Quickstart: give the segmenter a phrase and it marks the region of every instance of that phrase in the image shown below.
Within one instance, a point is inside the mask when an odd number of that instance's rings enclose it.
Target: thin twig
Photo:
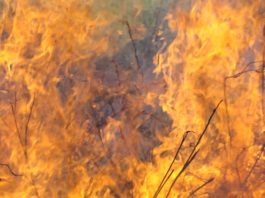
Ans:
[[[171,171],[171,174],[170,171],[171,169],[178,156],[179,153],[187,137],[187,135],[192,131],[187,131],[184,135],[178,148],[175,155],[166,172],[166,173],[163,178],[155,193],[153,197],[156,198],[170,177],[174,170]],[[168,175],[170,172],[170,176],[168,176]]]
[[[26,161],[28,156],[27,155],[28,139],[29,138],[28,135],[28,129],[29,125],[32,115],[33,109],[35,102],[35,95],[34,95],[32,103],[30,107],[30,109],[27,120],[25,128],[25,131],[24,144],[25,149],[24,153],[25,151],[25,155]]]
[[[220,100],[220,101],[217,105],[212,112],[212,113],[208,119],[204,129],[203,131],[199,137],[199,138],[192,151],[188,159],[189,161],[192,157],[192,156],[196,150],[201,141],[207,130],[210,124],[212,119],[220,105],[223,101],[224,100]]]
[[[229,137],[230,147],[232,143],[232,137],[230,115],[228,106],[227,91],[227,81],[230,79],[235,79],[239,77],[244,74],[251,72],[263,73],[262,72],[262,71],[255,69],[249,69],[250,66],[257,63],[263,63],[263,61],[255,61],[248,63],[241,71],[235,74],[228,76],[227,75],[224,79],[223,91],[224,99],[225,110],[226,116],[227,128]]]
[[[127,27],[129,36],[131,40],[134,52],[134,54],[137,66],[137,70],[141,70],[141,67],[138,55],[136,46],[135,42],[133,38],[131,27],[128,21],[125,21],[125,23]],[[142,71],[141,74],[142,75],[143,75]]]
[[[23,176],[23,175],[16,173],[13,171],[9,164],[1,163],[0,162],[0,166],[2,166],[6,167],[13,176],[18,177]]]
[[[265,149],[265,145],[264,143],[260,151],[260,152],[257,157],[253,165],[247,175],[244,180],[244,184],[246,184],[250,176],[255,168],[263,153]]]
[[[20,132],[18,125],[16,114],[16,104],[17,102],[16,95],[15,93],[14,104],[10,103],[11,109],[12,114],[15,125],[17,136],[22,147],[24,146]]]
[[[199,151],[199,148],[197,151],[197,148],[206,132],[211,122],[211,121],[220,105],[223,101],[224,100],[220,100],[220,101],[217,105],[213,110],[209,118],[208,119],[204,129],[198,139],[197,142],[193,148],[193,149],[190,154],[188,158],[180,171],[173,181],[170,187],[166,196],[167,197],[169,196],[172,189],[177,180],[181,175],[189,166],[191,163],[196,157]]]
[[[175,171],[173,168],[170,172],[170,168],[168,173],[170,174],[164,176],[164,177],[160,185],[162,186],[158,186],[161,188],[157,189],[156,195],[155,193],[154,198],[158,196],[161,191],[166,184],[167,182]],[[164,179],[164,183],[163,181]]]
[[[191,158],[186,161],[182,168],[173,181],[166,195],[166,198],[169,197],[171,191],[176,182],[183,172],[188,168],[191,163],[196,157],[200,150],[198,149],[192,156]]]
[[[15,95],[15,100],[14,105],[12,104],[10,104],[11,106],[12,113],[14,120],[18,137],[21,145],[24,149],[24,154],[26,162],[28,162],[27,148],[28,146],[28,137],[29,125],[32,115],[33,109],[35,102],[35,95],[34,95],[32,103],[30,107],[30,110],[27,119],[25,127],[24,135],[24,145],[22,139],[22,138],[20,134],[16,117],[16,104],[17,100],[16,97],[16,93]],[[31,174],[30,176],[31,182],[33,186],[36,196],[36,197],[40,198],[40,196],[34,180],[33,179],[33,175]],[[15,176],[24,176],[22,175],[14,173],[8,164],[0,164],[0,165],[5,166],[8,168],[10,173]]]
[[[262,63],[261,70],[261,101],[263,121],[263,124],[265,124],[265,103],[264,99],[265,95],[265,75],[264,71],[265,67],[265,45],[263,45]],[[263,36],[265,39],[265,25],[263,28]]]
[[[237,156],[235,160],[235,167],[238,178],[238,179],[240,186],[242,182],[241,179],[240,170],[239,172],[238,163],[239,159],[247,149],[248,148],[243,148]]]
[[[160,10],[159,8],[158,13],[154,13],[156,14],[155,23],[153,30],[151,34],[151,41],[152,41],[157,37],[157,33],[160,25],[160,21],[161,19],[159,18],[162,18],[161,13],[161,8]],[[160,1],[160,5],[158,6],[162,7],[162,1],[164,0]]]
[[[192,191],[189,195],[189,197],[193,197],[191,196],[195,195],[196,191],[197,192],[204,187],[210,183],[215,179],[213,178],[211,178],[204,183]]]
[[[203,181],[207,180],[189,171],[187,171],[186,174],[189,175],[190,175],[203,182]]]

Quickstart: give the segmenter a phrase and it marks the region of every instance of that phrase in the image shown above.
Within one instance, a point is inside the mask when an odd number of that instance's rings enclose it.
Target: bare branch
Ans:
[[[169,197],[171,191],[174,185],[183,172],[188,168],[191,163],[196,157],[200,150],[198,149],[192,156],[191,158],[187,160],[178,174],[173,181],[170,187],[166,196],[167,197]]]
[[[197,148],[206,132],[211,122],[211,121],[220,105],[223,101],[224,100],[220,100],[220,101],[217,105],[213,110],[209,118],[208,119],[204,129],[198,139],[196,144],[195,145],[188,158],[184,164],[182,168],[178,174],[173,181],[170,187],[166,196],[167,197],[169,197],[171,191],[173,187],[177,180],[181,175],[189,166],[191,163],[196,157],[199,151],[199,148],[197,151]]]
[[[6,167],[13,176],[18,177],[23,176],[23,175],[16,173],[13,171],[9,164],[1,163],[0,162],[0,166],[2,166]]]
[[[257,165],[257,164],[261,157],[265,149],[265,144],[263,144],[259,154],[258,155],[253,165],[247,175],[244,180],[244,184],[246,184],[250,176]]]
[[[10,103],[11,109],[12,114],[15,125],[16,131],[17,136],[19,140],[19,144],[20,143],[22,147],[24,146],[20,132],[17,120],[16,111],[16,105],[17,101],[16,94],[15,92],[14,103],[15,104]]]
[[[260,73],[264,73],[261,71],[265,69],[265,68],[260,69],[262,70],[256,69],[249,69],[250,66],[257,63],[262,63],[262,65],[264,61],[263,60],[261,61],[254,61],[247,64],[243,69],[243,70],[235,74],[228,76],[227,75],[224,79],[223,91],[224,99],[225,110],[226,116],[227,128],[229,136],[230,145],[231,145],[232,139],[231,125],[230,116],[228,105],[227,92],[227,81],[230,79],[235,79],[239,77],[244,74],[252,72]]]
[[[30,109],[27,120],[25,128],[25,132],[24,143],[25,151],[24,149],[26,160],[28,156],[27,155],[28,139],[28,129],[29,125],[32,115],[33,109],[35,102],[35,94],[33,97],[32,105],[31,103]]]
[[[174,170],[173,170],[170,172],[171,169],[178,156],[179,153],[187,137],[187,135],[192,131],[187,131],[184,135],[178,148],[174,157],[163,178],[155,193],[154,198],[156,198],[168,180],[172,174]]]
[[[204,183],[195,189],[190,193],[189,197],[193,197],[191,196],[195,195],[196,191],[197,192],[210,183],[215,179],[213,178],[211,178]]]
[[[133,38],[131,27],[128,21],[125,21],[125,23],[127,27],[129,36],[131,40],[134,52],[135,60],[136,60],[137,68],[138,71],[141,70],[141,67],[138,55],[136,46],[135,42]],[[144,73],[140,72],[141,75],[144,75],[142,74]]]
[[[264,71],[265,67],[265,45],[263,45],[262,63],[261,70],[261,74],[260,78],[261,82],[261,100],[262,112],[263,120],[263,124],[265,124],[265,75]],[[265,39],[265,25],[263,28],[263,35]]]

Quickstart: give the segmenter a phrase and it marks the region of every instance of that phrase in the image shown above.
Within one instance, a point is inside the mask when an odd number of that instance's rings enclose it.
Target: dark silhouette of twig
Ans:
[[[263,61],[261,72],[261,97],[262,107],[263,123],[265,123],[265,103],[264,99],[265,91],[264,92],[265,88],[265,76],[264,72],[265,66],[265,61]],[[264,60],[264,56],[263,54],[263,58]]]
[[[35,102],[35,95],[33,96],[33,100],[31,104],[29,113],[27,119],[25,127],[24,135],[24,144],[23,142],[18,125],[17,119],[16,116],[16,107],[17,103],[16,92],[15,95],[15,100],[13,105],[11,102],[11,109],[13,117],[15,124],[17,134],[19,141],[21,145],[24,150],[24,153],[26,164],[28,161],[27,149],[28,145],[28,131],[29,125],[32,115],[33,109]],[[33,175],[31,173],[30,177],[32,185],[34,189],[35,193],[38,198],[40,197],[35,183],[33,179]],[[8,164],[0,164],[0,166],[4,166],[8,168],[10,173],[14,176],[24,176],[22,175],[14,173]]]
[[[24,176],[21,174],[15,173],[12,169],[9,164],[1,163],[0,162],[0,166],[2,166],[6,167],[13,176],[17,177]]]
[[[33,109],[33,108],[35,104],[35,93],[33,96],[33,100],[30,106],[30,110],[28,115],[25,127],[25,131],[24,144],[24,153],[26,161],[28,161],[28,151],[27,153],[29,139],[28,135],[29,131],[29,124],[32,117]],[[36,197],[40,198],[40,196],[38,190],[36,186],[36,184],[33,178],[33,176],[31,173],[30,176],[31,182],[35,192]]]
[[[246,184],[250,176],[255,168],[263,153],[265,149],[265,144],[263,144],[259,154],[258,155],[253,165],[247,175],[244,180],[244,184]]]
[[[236,157],[235,162],[235,167],[238,178],[238,179],[240,186],[242,182],[240,172],[238,167],[238,163],[239,159],[247,149],[248,148],[243,148],[240,152]]]
[[[171,191],[174,185],[178,179],[182,174],[189,166],[191,163],[196,157],[200,150],[198,149],[191,157],[191,158],[186,161],[182,168],[173,181],[166,195],[166,197],[169,197]]]
[[[265,67],[265,45],[263,45],[262,63],[261,70],[261,101],[263,121],[263,124],[265,124],[265,99],[264,101],[265,93],[265,75],[264,71]],[[263,28],[263,36],[265,39],[265,25]]]
[[[191,197],[197,193],[197,192],[210,183],[215,179],[213,178],[211,178],[204,183],[192,191],[189,195],[189,197]]]
[[[139,59],[137,49],[135,42],[133,38],[132,31],[131,27],[128,21],[125,21],[125,23],[127,27],[129,36],[133,47],[135,60],[136,60],[137,68],[138,71],[141,70],[140,60]],[[141,75],[144,75],[142,74],[144,73],[140,72]]]
[[[197,142],[193,148],[193,149],[190,154],[188,158],[184,164],[182,168],[173,181],[170,187],[166,196],[167,197],[169,196],[172,189],[177,180],[181,175],[189,166],[194,159],[195,159],[197,155],[200,150],[198,149],[197,151],[197,148],[206,132],[211,122],[211,121],[220,105],[223,101],[224,100],[220,100],[220,101],[217,105],[213,110],[209,118],[208,119],[203,131],[202,132],[197,141]]]
[[[16,114],[16,105],[17,101],[16,94],[15,92],[14,100],[14,104],[10,103],[11,109],[12,114],[15,125],[17,136],[19,140],[19,142],[23,148],[23,146],[24,145],[22,139],[18,125]]]
[[[28,139],[29,138],[28,135],[28,129],[29,125],[32,115],[33,109],[35,102],[35,94],[33,97],[32,105],[31,103],[29,114],[28,115],[26,124],[25,129],[24,145],[24,150],[26,161],[28,157],[27,155]]]
[[[189,171],[185,172],[188,174],[186,175],[190,175],[203,182],[203,181],[207,180],[203,178],[202,177],[195,174]]]
[[[226,116],[228,132],[230,141],[230,146],[232,143],[231,144],[232,139],[232,135],[230,123],[231,123],[230,119],[230,115],[228,106],[227,95],[227,81],[230,79],[235,79],[246,73],[253,72],[260,73],[261,75],[261,87],[262,91],[261,96],[262,109],[263,117],[263,122],[265,118],[264,113],[265,115],[265,106],[264,97],[265,91],[264,93],[265,83],[264,75],[265,65],[264,57],[265,55],[265,50],[263,50],[263,60],[261,61],[254,61],[247,64],[244,69],[240,72],[230,76],[226,76],[224,79],[224,84],[223,88],[224,94],[224,99]],[[247,69],[252,65],[257,63],[262,63],[261,68],[259,69]]]
[[[217,105],[212,112],[212,113],[207,121],[207,122],[203,131],[199,137],[199,138],[192,151],[188,159],[189,161],[192,157],[192,156],[196,150],[201,141],[207,130],[210,124],[212,119],[220,105],[223,101],[224,100],[220,100],[220,101]]]
[[[161,11],[159,8],[158,13],[156,13],[155,23],[154,27],[152,31],[151,37],[151,41],[153,41],[157,36],[157,35],[161,21],[162,16],[161,15]],[[160,3],[160,7],[162,7],[162,0]]]
[[[251,72],[262,73],[260,70],[254,69],[249,69],[250,66],[257,63],[263,63],[263,61],[254,61],[249,63],[248,63],[241,71],[235,74],[228,76],[227,75],[224,79],[223,91],[224,99],[225,111],[226,117],[227,127],[229,138],[230,146],[232,143],[232,137],[231,126],[231,122],[229,110],[228,106],[227,91],[227,81],[230,79],[235,79],[239,77],[244,74]],[[263,69],[265,69],[264,67]]]
[[[187,131],[184,135],[178,148],[175,155],[166,172],[166,173],[163,178],[155,193],[153,197],[156,198],[168,180],[174,171],[173,169],[170,173],[170,171],[171,169],[178,156],[179,153],[186,139],[188,134],[193,131]]]
[[[172,169],[170,172],[170,168],[167,173],[164,177],[160,185],[162,185],[158,187],[160,187],[156,193],[154,197],[157,197],[167,182],[170,178],[174,172],[176,170]]]

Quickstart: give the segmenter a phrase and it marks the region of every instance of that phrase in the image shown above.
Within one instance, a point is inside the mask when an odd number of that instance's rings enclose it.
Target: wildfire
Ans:
[[[265,2],[261,0],[249,1],[213,0],[179,1],[175,4],[169,0],[110,2],[99,2],[88,0],[2,0],[0,4],[0,148],[0,197],[24,198],[33,197],[61,197],[229,197],[265,197],[265,160],[264,156],[265,134],[264,130],[265,116],[264,32]],[[152,6],[156,8],[154,12],[155,19],[144,17]]]
[[[163,61],[156,69],[157,74],[162,72],[168,85],[166,93],[160,96],[160,104],[173,120],[174,132],[162,142],[165,148],[160,147],[157,152],[177,144],[182,137],[179,133],[189,130],[196,131],[191,136],[198,138],[206,123],[210,111],[216,104],[220,98],[224,98],[224,104],[220,107],[201,144],[199,153],[191,166],[174,187],[172,194],[188,197],[192,189],[211,181],[205,188],[198,192],[197,196],[224,197],[244,196],[249,197],[264,197],[264,187],[262,183],[264,179],[264,159],[260,160],[253,173],[251,169],[264,150],[264,128],[262,108],[262,83],[260,77],[263,73],[261,68],[264,40],[262,33],[263,24],[262,1],[241,2],[219,1],[195,1],[189,13],[180,9],[168,16],[171,29],[176,31],[176,37],[166,52],[161,54]],[[173,173],[178,173],[190,150],[183,150]],[[251,170],[251,177],[247,176]]]

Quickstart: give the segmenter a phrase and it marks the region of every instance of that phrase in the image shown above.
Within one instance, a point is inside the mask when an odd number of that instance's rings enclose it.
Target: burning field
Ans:
[[[84,0],[0,0],[0,183],[0,198],[128,198],[163,197],[260,198],[265,196],[265,0],[108,0],[104,1]]]

